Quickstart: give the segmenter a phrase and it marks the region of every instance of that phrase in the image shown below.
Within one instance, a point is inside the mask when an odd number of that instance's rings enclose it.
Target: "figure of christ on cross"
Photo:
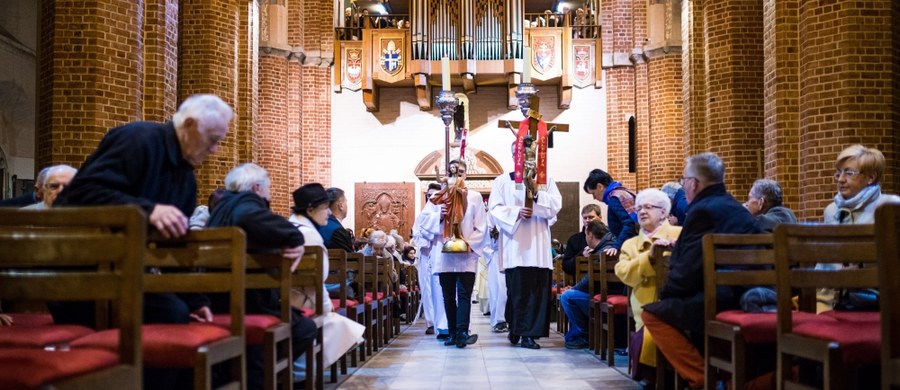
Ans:
[[[498,127],[508,127],[517,140],[514,165],[515,164],[516,184],[524,183],[526,188],[525,207],[530,209],[533,205],[534,199],[540,186],[546,184],[546,162],[547,148],[553,146],[549,141],[554,132],[568,132],[568,124],[545,123],[540,120],[542,116],[539,112],[540,100],[539,96],[531,96],[529,100],[530,104],[527,113],[527,132],[524,131],[523,122],[503,120],[498,122]]]

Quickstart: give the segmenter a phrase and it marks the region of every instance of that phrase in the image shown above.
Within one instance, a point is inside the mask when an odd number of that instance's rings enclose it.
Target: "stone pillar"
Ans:
[[[706,0],[687,0],[682,2],[682,18],[684,22],[682,31],[683,109],[683,130],[685,155],[689,156],[709,150],[707,143],[706,110],[707,104],[706,81],[706,49],[704,33],[704,18],[703,5]]]
[[[706,64],[706,87],[707,95],[706,122],[709,150],[718,154],[724,161],[726,168],[725,182],[728,190],[738,198],[745,198],[754,180],[762,176],[763,112],[763,23],[762,0],[723,0],[705,2],[703,11],[705,22]]]
[[[171,119],[177,107],[178,41],[178,0],[145,0],[144,46],[143,105],[143,119],[149,121],[163,122]]]
[[[112,0],[102,3],[71,0],[43,0],[40,5],[40,38],[38,53],[38,118],[36,142],[36,167],[62,163],[79,166],[94,149],[109,129],[141,118],[143,47],[144,1]]]
[[[178,77],[178,100],[179,104],[189,96],[199,93],[210,93],[219,96],[235,110],[235,117],[230,127],[228,135],[221,143],[217,154],[209,157],[203,165],[196,172],[199,195],[208,194],[216,188],[224,185],[224,179],[227,173],[240,162],[237,143],[241,130],[237,124],[242,123],[239,115],[242,111],[238,97],[238,54],[241,49],[239,36],[241,8],[247,2],[240,0],[180,0],[179,70]]]
[[[778,181],[783,190],[783,203],[797,212],[800,205],[800,190],[799,155],[798,150],[800,125],[799,120],[799,37],[798,32],[799,0],[764,0],[764,9],[764,98],[765,177]]]
[[[799,82],[800,170],[801,217],[808,220],[820,220],[822,210],[832,199],[836,192],[836,186],[832,177],[835,158],[845,146],[858,143],[882,150],[889,164],[883,183],[885,192],[896,192],[898,148],[898,91],[898,35],[891,36],[897,30],[897,5],[888,0],[863,1],[847,0],[836,4],[804,1],[799,4]]]

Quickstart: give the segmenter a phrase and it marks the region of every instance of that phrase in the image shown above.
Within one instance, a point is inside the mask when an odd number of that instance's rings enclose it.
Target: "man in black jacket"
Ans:
[[[684,171],[683,185],[689,206],[684,226],[673,252],[670,262],[670,272],[665,286],[659,293],[660,301],[645,305],[641,318],[662,352],[678,373],[687,380],[692,388],[704,388],[704,360],[698,346],[702,347],[704,327],[704,314],[703,235],[714,233],[752,234],[758,233],[753,216],[726,191],[724,183],[724,165],[719,157],[712,153],[702,153],[689,158]],[[717,290],[717,306],[719,311],[738,306],[737,297],[731,289],[724,288]]]
[[[304,239],[297,227],[283,217],[275,214],[269,209],[270,189],[270,181],[267,171],[255,164],[245,163],[231,170],[225,178],[226,192],[213,210],[207,223],[207,227],[237,226],[245,231],[248,252],[254,253],[278,251],[286,261],[298,261],[302,256]],[[246,291],[246,313],[251,314],[268,314],[280,318],[280,295],[278,289],[255,289]],[[293,358],[297,359],[315,339],[316,325],[312,320],[302,316],[296,309],[292,309],[291,321]],[[263,352],[261,346],[247,347],[247,376],[249,389],[260,389],[263,385]],[[228,311],[227,297],[213,297],[213,304],[217,311]]]
[[[581,215],[583,224],[582,230],[569,237],[565,249],[562,259],[562,267],[565,273],[569,275],[574,275],[575,269],[575,258],[582,255],[583,250],[587,244],[585,237],[585,229],[590,222],[596,220],[600,220],[601,216],[601,209],[599,205],[595,204],[588,204],[582,208]]]
[[[193,95],[182,103],[170,123],[134,122],[110,130],[93,153],[89,156],[70,183],[55,199],[53,206],[87,206],[137,204],[147,213],[151,225],[167,238],[183,236],[188,230],[188,219],[196,205],[197,186],[194,171],[208,156],[217,152],[219,143],[226,135],[234,112],[226,103],[214,95]],[[144,323],[188,323],[191,319],[211,322],[212,316],[205,300],[195,295],[145,294]],[[93,303],[61,303],[50,306],[55,322],[93,326]]]

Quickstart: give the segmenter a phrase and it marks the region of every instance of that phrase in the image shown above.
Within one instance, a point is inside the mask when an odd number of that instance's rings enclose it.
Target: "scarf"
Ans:
[[[858,194],[849,199],[845,199],[840,193],[836,194],[834,200],[836,206],[838,210],[834,216],[837,223],[841,224],[842,216],[846,213],[852,216],[853,212],[863,209],[881,196],[881,187],[877,184],[871,184],[862,189]]]

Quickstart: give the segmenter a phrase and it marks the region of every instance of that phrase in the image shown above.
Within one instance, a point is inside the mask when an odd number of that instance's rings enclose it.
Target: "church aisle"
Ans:
[[[341,383],[334,385],[326,384],[326,389],[352,390],[357,389],[460,389],[468,390],[497,389],[518,389],[522,390],[541,389],[638,389],[637,384],[621,373],[611,368],[586,350],[565,350],[563,337],[551,329],[550,337],[538,340],[543,349],[531,350],[510,346],[506,333],[494,333],[490,331],[489,317],[483,316],[477,309],[477,305],[473,305],[472,330],[480,336],[478,342],[463,349],[444,345],[436,340],[434,335],[425,335],[424,318],[413,325],[405,328],[402,334],[383,350]]]

